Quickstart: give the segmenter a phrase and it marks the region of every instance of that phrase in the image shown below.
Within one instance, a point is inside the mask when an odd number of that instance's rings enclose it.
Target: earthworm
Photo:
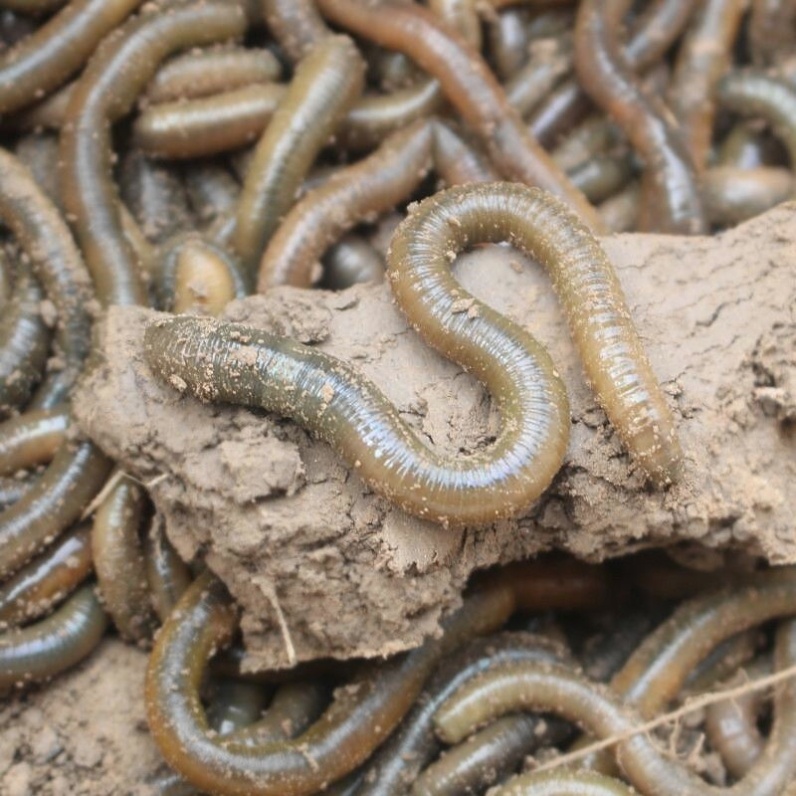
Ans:
[[[575,64],[578,75],[585,90],[597,104],[604,108],[623,130],[644,163],[640,215],[641,229],[677,234],[697,234],[705,231],[707,227],[704,211],[690,158],[682,140],[661,103],[644,91],[633,75],[618,46],[616,30],[626,5],[625,0],[615,0],[602,4],[592,0],[584,0],[578,11],[575,35]]]
[[[555,580],[557,584],[547,584],[554,592],[562,590],[561,568],[532,564],[516,568],[510,577],[493,578],[466,598],[463,607],[444,622],[445,633],[404,656],[363,672],[350,686],[337,692],[335,700],[314,726],[293,740],[250,747],[207,736],[207,722],[196,694],[208,656],[230,640],[237,623],[231,602],[222,585],[208,574],[200,576],[187,592],[159,633],[148,667],[145,692],[150,730],[168,762],[199,787],[224,794],[295,796],[309,794],[355,770],[389,734],[413,704],[428,676],[441,659],[470,638],[496,630],[517,607],[536,608],[531,598],[536,594],[536,586],[525,582],[541,569],[540,581]],[[593,567],[569,567],[576,582],[590,585],[581,595],[594,605],[606,586],[605,575]],[[550,592],[543,585],[542,596]]]
[[[162,249],[157,270],[157,288],[160,306],[173,313],[195,312],[201,314],[218,315],[227,303],[236,298],[241,298],[248,294],[248,278],[236,257],[195,232],[190,232],[173,239]]]
[[[528,132],[520,116],[509,104],[502,88],[480,55],[472,50],[457,33],[438,21],[432,13],[420,6],[389,3],[373,6],[365,6],[350,0],[318,0],[318,9],[335,23],[383,46],[409,54],[430,74],[438,80],[447,98],[478,135],[498,168],[506,177],[546,189],[566,201],[593,230],[600,231],[603,225],[595,210]]]
[[[776,136],[782,141],[789,155],[791,168],[796,168],[796,89],[785,81],[759,71],[750,70],[728,74],[718,85],[717,96],[720,107],[743,115],[761,117],[771,126]]]
[[[722,701],[707,706],[705,712],[705,733],[711,747],[719,753],[726,768],[735,778],[742,778],[760,757],[765,747],[766,742],[757,725],[759,714],[766,695],[762,691],[750,692],[729,700]],[[735,677],[734,684],[738,685],[771,674],[770,661],[766,658],[760,658],[742,672],[737,672],[744,677]]]
[[[80,442],[74,448],[69,442],[61,446],[48,468],[29,491],[17,502],[0,514],[0,578],[4,578],[22,566],[80,517],[82,511],[102,486],[111,464],[98,449],[89,442]]]
[[[768,66],[777,63],[780,59],[793,55],[796,38],[794,31],[796,27],[796,5],[790,0],[752,0],[749,21],[749,48],[752,61],[759,66]]]
[[[75,81],[68,83],[42,100],[30,105],[23,110],[18,112],[8,120],[9,127],[15,130],[26,131],[47,130],[60,130],[64,122],[68,105],[76,82]]]
[[[526,661],[552,661],[566,656],[566,650],[544,638],[525,633],[504,633],[472,641],[458,652],[455,658],[447,662],[435,673],[398,729],[369,762],[366,767],[366,779],[357,796],[401,796],[407,792],[407,783],[414,782],[418,774],[437,754],[440,746],[434,734],[433,717],[440,705],[463,684],[482,672],[500,663]],[[534,727],[538,728],[540,722],[533,720]]]
[[[617,779],[593,772],[567,770],[532,773],[519,776],[490,792],[491,796],[632,796],[637,792]]]
[[[475,0],[429,0],[428,8],[442,20],[459,32],[464,39],[474,50],[481,51],[482,39],[481,25]]]
[[[714,96],[716,85],[730,67],[733,48],[747,4],[744,0],[709,0],[702,4],[680,47],[669,92],[671,110],[675,115],[683,138],[690,153],[691,162],[699,173],[705,168],[711,145],[716,104]]]
[[[595,114],[589,117],[571,131],[552,151],[552,155],[561,168],[569,171],[578,167],[598,154],[610,149],[623,140],[622,132],[608,116]]]
[[[27,266],[20,265],[17,270],[12,293],[0,319],[0,417],[5,417],[14,409],[25,404],[42,376],[47,359],[49,343],[48,329],[41,316],[41,302],[44,294]]]
[[[588,199],[596,204],[617,193],[629,180],[633,174],[633,166],[631,157],[626,153],[616,155],[598,155],[571,170],[568,174],[573,183],[586,195]]]
[[[728,788],[717,788],[706,783],[680,763],[661,754],[644,733],[639,732],[640,720],[630,713],[613,691],[600,690],[592,683],[572,670],[558,664],[509,664],[494,668],[464,686],[441,707],[435,717],[438,734],[450,743],[459,741],[475,728],[506,713],[521,710],[552,711],[582,725],[598,738],[621,736],[615,746],[615,754],[626,777],[642,794],[687,793],[691,796],[746,796],[777,796],[791,779],[796,765],[796,712],[796,686],[791,682],[783,683],[775,695],[775,722],[764,755],[742,780]],[[793,666],[796,659],[796,620],[782,623],[778,631],[775,657],[777,671]]]
[[[61,361],[60,369],[47,375],[34,398],[34,407],[49,408],[65,401],[71,388],[80,372],[89,349],[91,321],[86,307],[92,294],[89,276],[82,258],[64,221],[59,212],[35,181],[28,170],[12,155],[0,148],[0,217],[16,238],[29,258],[33,271],[57,313],[56,328],[57,352]]]
[[[83,525],[63,536],[49,549],[0,586],[0,627],[16,626],[37,619],[75,589],[90,574],[92,566],[89,526]]]
[[[99,300],[104,304],[148,304],[147,296],[135,254],[122,231],[117,193],[111,177],[112,164],[111,125],[129,111],[155,73],[161,61],[178,50],[215,43],[242,35],[246,26],[246,18],[239,3],[208,0],[201,3],[174,3],[161,13],[152,13],[133,20],[112,33],[100,45],[77,84],[69,106],[67,123],[62,134],[62,194],[65,207],[74,219],[74,228],[93,278]]]
[[[504,86],[507,100],[523,118],[527,117],[549,93],[560,78],[572,69],[572,52],[570,46],[556,40],[543,40],[532,43],[527,62],[510,77]]]
[[[24,40],[0,57],[0,113],[9,113],[47,94],[57,88],[83,66],[100,41],[141,4],[143,0],[72,0],[63,9]]]
[[[191,208],[202,222],[211,223],[219,217],[232,213],[239,199],[240,185],[228,169],[221,162],[207,162],[200,164],[192,164],[183,171],[183,177]]]
[[[749,122],[742,122],[735,125],[719,145],[716,155],[716,165],[733,167],[740,169],[753,169],[761,167],[778,165],[776,148],[782,146],[771,136],[770,132],[757,130]]]
[[[252,142],[263,132],[285,94],[285,86],[281,84],[255,84],[234,89],[208,97],[159,103],[145,108],[136,118],[133,125],[133,138],[135,145],[148,155],[161,158],[186,159],[208,156],[228,151]]]
[[[144,152],[132,150],[123,158],[119,170],[119,191],[124,207],[128,207],[144,238],[155,244],[161,244],[194,226],[189,207],[186,189],[178,174],[172,169],[149,158]],[[129,237],[119,207],[120,217],[125,235]]]
[[[364,83],[365,63],[351,39],[344,36],[326,36],[318,46],[299,63],[289,85],[257,147],[243,184],[237,212],[234,246],[246,266],[253,270],[282,218],[293,204],[295,194],[318,154],[339,125],[345,113],[361,93]]]
[[[290,59],[295,63],[303,58],[326,37],[331,33],[318,12],[312,0],[261,0],[261,5],[268,28]]]
[[[33,486],[34,479],[28,478],[20,480],[16,478],[0,477],[0,509],[4,509],[19,501]]]
[[[94,592],[93,584],[88,584],[76,591],[60,608],[47,618],[24,629],[10,631],[0,636],[0,689],[7,690],[26,683],[49,679],[82,660],[97,646],[107,627],[107,619]]]
[[[146,494],[143,488],[127,476],[123,475],[101,502],[94,516],[91,541],[95,569],[102,603],[122,637],[133,642],[150,638],[153,630],[153,620],[145,564],[139,532],[146,507]]]
[[[488,59],[501,81],[506,81],[526,63],[530,42],[529,18],[527,12],[523,9],[508,9],[487,19],[487,35]],[[480,45],[474,45],[476,50],[481,50]]]
[[[690,0],[658,0],[649,5],[632,30],[624,49],[624,55],[628,68],[634,72],[641,72],[658,62],[684,29],[696,5]],[[553,92],[546,103],[537,110],[530,122],[530,130],[543,144],[550,145],[566,129],[588,112],[589,106],[588,99],[578,82],[573,79],[566,81]]]
[[[381,281],[384,275],[385,264],[382,258],[372,245],[360,235],[349,234],[344,236],[329,249],[323,260],[324,272],[322,287],[334,290],[342,290],[359,283],[369,283]]]
[[[222,678],[214,683],[213,694],[207,712],[208,720],[213,729],[221,735],[225,735],[248,726],[257,721],[268,703],[268,691],[259,684],[236,679]]]
[[[60,209],[59,183],[57,174],[58,170],[59,146],[58,135],[48,132],[33,132],[25,135],[17,141],[13,153],[18,160],[30,173],[38,186],[47,197]]]
[[[481,524],[522,512],[540,495],[560,467],[568,437],[566,392],[546,353],[529,334],[461,290],[450,274],[450,256],[478,243],[509,240],[546,265],[571,321],[572,332],[590,378],[612,421],[647,472],[660,484],[677,476],[679,450],[668,408],[641,349],[611,265],[592,236],[561,203],[539,190],[503,182],[450,189],[422,202],[395,233],[388,258],[388,273],[394,294],[412,324],[442,354],[465,367],[490,388],[505,422],[494,448],[464,460],[443,459],[421,444],[375,387],[337,359],[255,329],[181,319],[159,321],[147,329],[145,343],[148,361],[163,379],[202,398],[254,404],[294,418],[332,444],[370,486],[417,516],[452,525]],[[614,353],[610,359],[601,355],[602,347],[610,340]],[[595,313],[583,319],[577,310],[586,304]],[[303,400],[295,404],[297,384]]]
[[[419,775],[411,791],[412,796],[451,796],[462,793],[479,793],[517,770],[527,755],[540,745],[543,740],[563,740],[567,731],[551,738],[545,738],[546,733],[540,731],[546,725],[533,716],[521,715],[507,716],[497,720],[458,745],[447,750],[441,758],[430,765]]]
[[[179,556],[167,538],[163,529],[163,519],[161,515],[155,515],[144,541],[145,558],[147,579],[153,608],[161,622],[165,622],[176,604],[192,582],[192,576],[187,566]]]
[[[682,693],[686,698],[690,695],[707,691],[714,687],[716,683],[730,678],[741,667],[749,663],[756,656],[760,643],[760,629],[756,627],[742,632],[728,638],[716,645],[712,651],[691,671],[685,681]]]
[[[12,475],[19,470],[26,469],[51,461],[57,450],[64,441],[69,420],[67,411],[63,408],[53,410],[33,410],[10,419],[0,424],[0,475]]]
[[[432,125],[422,120],[392,135],[371,155],[340,170],[319,187],[311,191],[294,205],[275,233],[262,257],[257,288],[259,292],[264,292],[275,286],[285,284],[307,287],[312,283],[312,270],[327,249],[340,235],[368,217],[372,218],[408,198],[419,185],[431,166]]]
[[[433,124],[433,159],[435,171],[447,186],[451,186],[476,182],[495,182],[499,177],[487,159],[449,124],[441,120],[435,120]]]
[[[764,167],[752,169],[741,169],[724,166],[708,169],[703,178],[703,193],[707,214],[712,224],[723,226],[731,226],[760,214],[793,196],[796,192],[793,171],[784,168]]]
[[[147,87],[146,98],[151,104],[204,97],[250,85],[268,83],[280,79],[282,67],[274,55],[266,49],[247,49],[239,47],[219,50],[210,49],[176,56],[161,67]]]

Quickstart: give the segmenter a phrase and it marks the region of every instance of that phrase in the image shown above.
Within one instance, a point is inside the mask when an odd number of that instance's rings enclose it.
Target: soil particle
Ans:
[[[156,381],[142,359],[143,329],[157,314],[138,308],[113,308],[101,325],[97,361],[73,401],[81,426],[132,475],[148,483],[174,545],[186,559],[202,554],[243,607],[243,625],[251,669],[286,666],[291,644],[299,661],[321,656],[382,655],[410,647],[438,630],[440,617],[458,604],[461,589],[472,570],[558,548],[595,562],[643,547],[683,544],[708,550],[710,561],[723,559],[717,550],[744,551],[780,563],[796,561],[795,513],[796,437],[793,430],[796,216],[793,202],[715,238],[621,235],[605,239],[654,367],[672,400],[686,457],[686,473],[680,484],[665,492],[653,491],[624,451],[586,384],[546,276],[536,266],[516,270],[517,252],[501,247],[484,247],[460,259],[455,271],[465,288],[532,331],[547,345],[571,393],[572,437],[565,466],[549,491],[525,517],[480,529],[450,531],[410,518],[370,492],[331,450],[288,421],[245,408],[203,404]],[[386,285],[367,285],[336,294],[285,288],[231,304],[225,315],[229,319],[293,336],[352,362],[379,385],[425,442],[447,455],[463,455],[489,444],[500,422],[483,387],[424,345],[405,323]]]

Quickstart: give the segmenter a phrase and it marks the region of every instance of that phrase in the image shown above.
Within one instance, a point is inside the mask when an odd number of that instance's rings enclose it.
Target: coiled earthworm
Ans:
[[[263,132],[285,94],[285,86],[281,84],[255,84],[234,89],[208,97],[160,103],[146,108],[136,117],[133,128],[135,145],[148,155],[155,157],[185,159],[207,156],[231,150],[252,142]]]
[[[378,751],[365,767],[366,777],[357,796],[403,796],[407,791],[407,784],[416,780],[418,774],[438,753],[440,745],[434,734],[433,717],[440,705],[462,685],[481,673],[501,663],[527,661],[552,661],[566,657],[566,650],[541,637],[523,633],[502,633],[471,642],[456,653],[455,659],[445,662],[433,676],[396,732]],[[538,720],[532,723],[538,729]]]
[[[143,0],[72,0],[64,9],[0,58],[0,113],[8,113],[42,97],[60,85],[80,69],[101,40],[141,4]]]
[[[641,229],[678,234],[694,234],[704,232],[707,227],[704,211],[690,158],[682,140],[662,105],[644,91],[622,57],[617,41],[616,30],[626,4],[625,0],[612,0],[606,3],[584,0],[578,11],[575,35],[575,61],[577,73],[587,93],[616,120],[644,162],[640,216]]]
[[[475,728],[506,713],[521,710],[552,711],[580,724],[600,739],[616,737],[615,753],[620,766],[630,782],[642,793],[652,796],[675,793],[687,793],[691,796],[777,796],[791,779],[796,768],[796,711],[796,685],[791,681],[781,685],[775,697],[775,722],[764,754],[744,778],[731,787],[717,788],[706,783],[680,763],[662,755],[641,730],[639,720],[631,714],[613,691],[600,690],[591,682],[571,670],[556,664],[511,664],[493,669],[463,687],[440,708],[435,719],[438,734],[451,743],[459,741]],[[796,659],[796,620],[783,622],[778,631],[775,658],[777,671],[793,666]]]
[[[0,627],[16,626],[33,620],[44,614],[73,591],[91,573],[92,563],[89,526],[83,525],[65,535],[49,549],[0,586]]]
[[[253,271],[281,219],[293,204],[294,196],[317,155],[337,128],[345,113],[358,97],[364,85],[365,63],[351,39],[343,36],[326,36],[317,47],[299,63],[285,94],[257,147],[243,184],[237,212],[234,246],[247,268]]]
[[[161,515],[155,515],[145,538],[144,545],[147,579],[153,607],[161,622],[165,622],[176,604],[192,582],[191,572],[166,537],[163,527],[164,521]]]
[[[352,234],[343,236],[338,243],[330,248],[323,260],[324,274],[321,285],[325,288],[335,290],[343,290],[355,284],[382,281],[385,265],[383,259],[371,244],[361,236]]]
[[[0,689],[6,690],[26,683],[48,679],[81,661],[97,646],[107,627],[107,619],[94,592],[93,584],[88,584],[77,591],[55,612],[47,618],[24,629],[11,631],[0,636]]]
[[[0,475],[12,475],[19,470],[26,469],[51,461],[57,450],[64,441],[69,420],[67,411],[63,408],[53,410],[34,410],[10,419],[0,424]]]
[[[74,219],[74,227],[93,278],[99,300],[105,304],[148,304],[147,297],[135,254],[122,231],[117,192],[111,178],[112,163],[111,124],[127,113],[155,73],[161,61],[178,50],[215,43],[242,35],[246,26],[246,18],[240,3],[208,0],[200,4],[176,2],[162,12],[144,15],[126,24],[106,38],[92,58],[76,86],[69,106],[67,123],[62,133],[62,194],[65,207]]]
[[[275,286],[286,284],[307,287],[312,283],[312,270],[327,249],[340,235],[365,219],[384,212],[409,197],[419,185],[431,166],[433,129],[429,122],[422,121],[392,135],[371,155],[337,172],[319,187],[311,191],[293,207],[275,233],[262,257],[257,287],[258,291],[264,292]]]
[[[280,79],[282,67],[274,55],[266,49],[246,49],[238,47],[218,50],[210,49],[176,56],[161,67],[147,87],[146,98],[151,104],[209,96],[249,85],[267,83]]]
[[[763,167],[752,169],[740,169],[729,167],[715,167],[707,170],[703,178],[703,195],[709,220],[716,225],[729,226],[739,223],[762,213],[796,194],[796,182],[792,171],[784,168]]]
[[[658,0],[649,5],[632,30],[623,52],[628,68],[634,72],[640,72],[657,63],[683,30],[695,8],[691,0]],[[530,122],[530,130],[542,143],[549,145],[570,126],[587,113],[590,105],[584,92],[575,79],[565,82],[553,92],[548,100],[534,115]]]
[[[200,577],[185,595],[158,635],[148,669],[146,683],[146,703],[150,728],[167,761],[199,787],[227,795],[268,796],[297,796],[314,792],[354,770],[386,738],[414,702],[430,672],[444,656],[470,638],[493,631],[518,607],[535,609],[536,585],[528,582],[540,570],[540,581],[554,579],[558,582],[541,587],[541,595],[561,590],[564,579],[557,567],[534,564],[516,568],[509,577],[490,578],[483,587],[466,598],[463,608],[446,620],[443,637],[429,640],[420,648],[362,674],[349,687],[338,691],[334,702],[315,725],[294,740],[251,747],[207,736],[207,724],[197,692],[208,656],[229,640],[237,624],[230,599],[220,583],[207,574]],[[591,606],[605,597],[607,583],[600,569],[575,566],[573,575],[582,584],[574,591]]]
[[[91,322],[86,305],[92,295],[90,281],[84,262],[61,215],[30,174],[13,155],[0,148],[0,217],[12,232],[30,259],[34,273],[57,312],[56,339],[61,366],[59,370],[47,376],[34,399],[34,407],[48,408],[64,402],[80,371],[88,351]]]
[[[790,159],[791,169],[796,168],[796,89],[785,81],[758,71],[749,71],[730,73],[718,84],[717,97],[720,107],[744,115],[761,117],[771,126],[774,132],[785,146]]]
[[[707,0],[700,8],[679,50],[669,93],[671,109],[677,119],[682,136],[690,153],[692,163],[699,173],[705,168],[711,144],[716,103],[714,97],[716,85],[730,67],[733,48],[747,4],[744,0]]]
[[[476,182],[494,182],[500,178],[487,159],[449,124],[441,120],[434,120],[433,125],[433,158],[435,171],[447,186],[459,185]]]
[[[119,632],[125,639],[135,642],[150,638],[153,630],[153,619],[145,563],[139,534],[146,505],[145,489],[123,474],[101,502],[94,516],[91,539],[93,557],[101,600]]]
[[[4,578],[18,569],[80,517],[82,511],[102,486],[111,465],[104,455],[89,442],[81,442],[74,449],[70,443],[63,444],[47,469],[30,490],[17,502],[0,514],[0,578]]]
[[[41,379],[47,359],[49,340],[48,329],[41,316],[41,303],[43,296],[41,289],[28,268],[21,265],[17,272],[8,306],[4,307],[0,321],[0,417],[6,417],[12,410],[25,404],[29,398],[35,385]]]
[[[391,3],[375,6],[365,6],[350,0],[318,0],[318,9],[335,23],[381,45],[407,53],[438,80],[446,96],[481,139],[495,164],[506,177],[551,191],[568,203],[593,230],[600,231],[603,226],[595,210],[527,131],[518,113],[510,106],[500,85],[480,55],[472,50],[457,33],[438,21],[432,13],[420,6]]]
[[[525,758],[544,741],[563,740],[560,734],[557,739],[554,733],[552,738],[545,738],[546,733],[539,731],[545,727],[533,716],[520,714],[499,719],[477,732],[460,744],[447,750],[441,758],[430,765],[419,775],[411,790],[412,796],[454,796],[461,793],[480,793],[516,771]]]
[[[241,264],[235,256],[196,233],[187,233],[170,241],[161,252],[156,273],[157,289],[160,307],[175,313],[192,312],[217,316],[227,303],[236,298],[241,298],[248,294],[248,278]]]
[[[419,442],[376,388],[342,363],[322,353],[257,330],[183,319],[158,322],[147,329],[145,343],[148,360],[162,378],[203,398],[256,404],[296,419],[332,444],[372,487],[418,516],[453,525],[483,523],[522,512],[542,493],[562,463],[568,436],[566,392],[546,352],[529,334],[465,293],[450,274],[450,257],[477,243],[509,241],[547,266],[570,323],[588,375],[615,426],[647,472],[660,484],[675,478],[680,459],[671,416],[630,321],[620,286],[606,257],[586,228],[559,202],[543,192],[506,182],[452,188],[420,203],[395,234],[388,257],[388,274],[394,294],[410,322],[440,353],[464,366],[491,389],[505,422],[494,447],[467,459],[444,460]],[[579,311],[584,305],[592,308],[587,318]],[[600,353],[610,344],[612,357]]]
[[[567,770],[532,773],[519,776],[490,792],[491,796],[632,796],[637,792],[618,780],[598,773]]]

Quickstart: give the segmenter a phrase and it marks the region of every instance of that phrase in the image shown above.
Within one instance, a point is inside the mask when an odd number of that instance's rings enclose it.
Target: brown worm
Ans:
[[[592,0],[584,0],[578,11],[575,39],[575,61],[578,75],[585,89],[594,101],[608,112],[623,130],[644,163],[640,217],[642,229],[675,234],[696,234],[706,231],[707,224],[691,161],[682,139],[667,116],[665,108],[636,81],[619,47],[616,32],[626,5],[625,0],[610,0],[602,4]]]
[[[147,579],[153,608],[161,622],[165,622],[174,607],[192,582],[191,572],[166,537],[163,527],[164,521],[161,515],[155,515],[145,538],[144,545]]]
[[[391,3],[367,6],[348,0],[319,0],[318,9],[335,23],[383,46],[407,53],[438,80],[447,98],[478,135],[498,168],[508,178],[546,189],[565,200],[594,231],[602,230],[602,223],[594,209],[527,131],[518,113],[509,105],[504,92],[489,68],[478,53],[474,52],[457,33],[438,21],[432,13],[420,6]]]
[[[263,136],[258,144],[243,185],[236,217],[235,248],[247,267],[254,269],[281,219],[293,204],[295,194],[320,151],[337,128],[345,113],[361,93],[364,83],[365,63],[351,39],[341,36],[328,36],[300,63]]]
[[[239,3],[208,0],[200,4],[176,2],[161,12],[142,15],[113,32],[97,50],[76,86],[71,99],[62,138],[62,191],[65,208],[74,218],[74,228],[93,278],[99,300],[104,304],[148,304],[137,255],[124,236],[120,215],[118,195],[112,180],[111,125],[131,109],[165,58],[180,50],[231,39],[243,35],[247,20]]]
[[[64,441],[69,421],[68,414],[64,408],[53,410],[34,410],[10,419],[0,424],[0,475],[12,475],[19,470],[27,469],[51,461],[57,450]]]
[[[355,284],[379,282],[383,279],[385,266],[383,258],[369,242],[360,235],[350,234],[344,236],[330,248],[323,260],[324,275],[321,285],[325,288],[335,290],[343,290]]]
[[[707,169],[703,179],[703,194],[707,212],[711,223],[722,226],[731,226],[758,215],[796,195],[796,183],[792,169],[765,167],[750,169],[741,169],[724,166]]]
[[[0,113],[8,113],[26,105],[57,88],[83,66],[100,41],[141,4],[144,0],[72,0],[62,10],[28,37],[0,57]]]

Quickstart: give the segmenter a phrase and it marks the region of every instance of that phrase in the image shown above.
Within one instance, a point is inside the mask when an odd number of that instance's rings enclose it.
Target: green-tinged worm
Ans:
[[[144,0],[72,0],[57,14],[29,36],[3,54],[0,60],[0,113],[5,114],[20,108],[56,89],[83,66],[100,41],[141,4]]]
[[[262,257],[257,286],[259,293],[284,284],[306,287],[312,285],[313,269],[331,244],[337,241],[342,234],[364,220],[391,209],[398,203],[408,199],[429,171],[432,161],[432,125],[422,120],[393,134],[370,156],[337,171],[317,188],[308,192],[291,210],[274,234]]]
[[[93,278],[99,300],[104,304],[147,304],[148,300],[138,258],[123,232],[117,191],[112,179],[113,154],[111,140],[112,124],[128,113],[165,58],[178,51],[239,37],[246,29],[247,20],[240,3],[208,0],[202,3],[176,2],[157,12],[140,16],[115,31],[102,42],[77,83],[71,98],[61,143],[62,159],[61,175],[64,206],[74,220],[74,228]]]
[[[95,594],[93,583],[80,589],[49,617],[24,629],[10,631],[0,636],[0,689],[5,690],[31,682],[49,679],[84,659],[97,646],[107,627],[107,619]]]
[[[62,600],[66,598],[92,571],[90,532],[88,525],[81,525],[63,536],[56,544],[9,579],[0,586],[0,629],[27,623],[47,613]]]
[[[99,491],[110,468],[110,461],[90,442],[81,442],[74,446],[68,442],[63,444],[45,472],[22,498],[0,514],[0,578],[4,578],[17,570],[58,537],[60,533],[81,517],[82,511]]]
[[[283,217],[293,204],[295,195],[318,154],[336,130],[347,111],[360,94],[364,85],[365,63],[351,39],[344,36],[328,36],[298,64],[294,75],[270,122],[258,144],[244,180],[236,216],[234,246],[247,268],[254,270],[265,248]]]

